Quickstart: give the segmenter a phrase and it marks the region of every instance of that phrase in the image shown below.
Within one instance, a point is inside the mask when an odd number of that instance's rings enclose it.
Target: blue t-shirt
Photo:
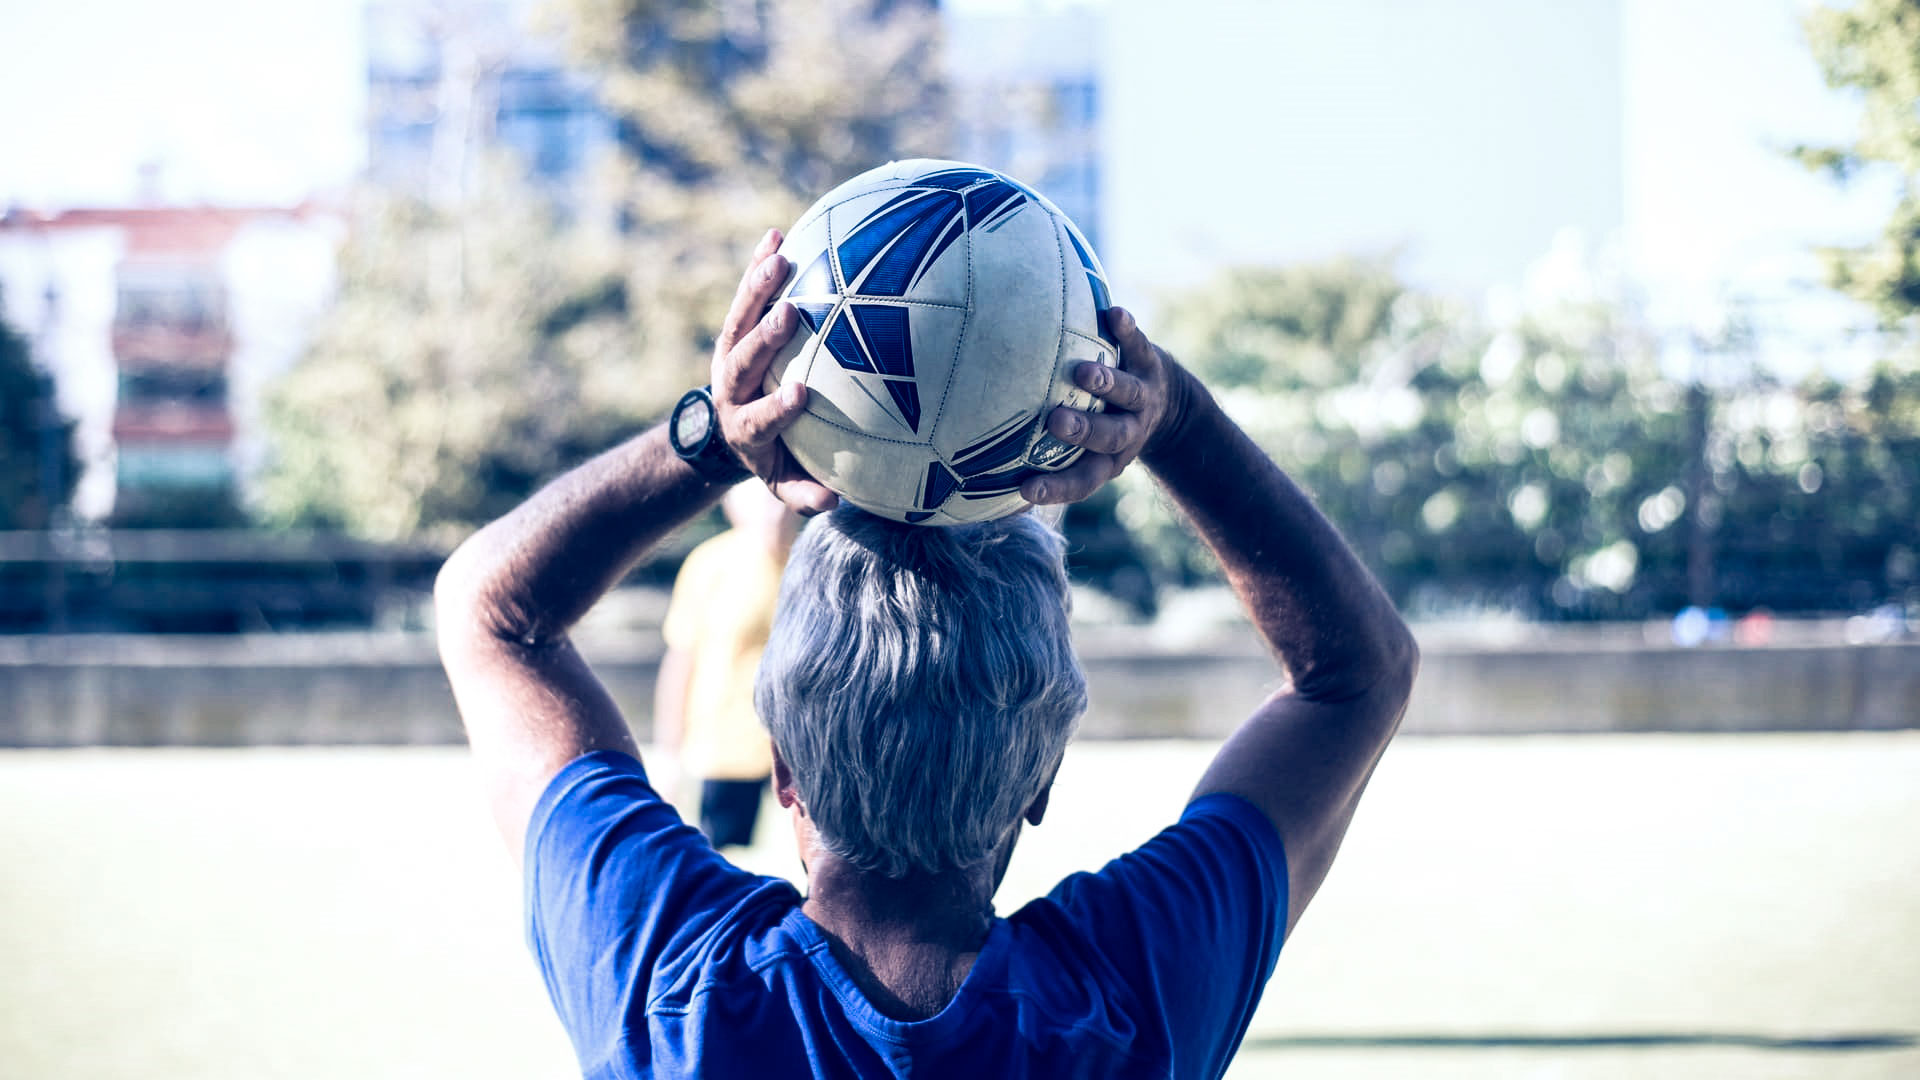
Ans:
[[[1281,948],[1288,884],[1279,836],[1265,815],[1238,797],[1213,794],[1190,803],[1179,823],[1096,873],[1078,873],[993,926],[958,994],[938,1015],[912,1022],[888,1018],[868,1003],[787,881],[748,873],[729,864],[651,788],[638,760],[604,751],[570,762],[542,793],[528,828],[525,881],[530,943],[586,1077],[917,1078],[1218,1077],[1238,1046]]]

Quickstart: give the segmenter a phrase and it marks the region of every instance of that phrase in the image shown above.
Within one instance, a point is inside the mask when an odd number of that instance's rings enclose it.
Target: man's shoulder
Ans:
[[[741,1003],[766,993],[770,981],[790,981],[809,972],[811,946],[806,937],[793,931],[792,916],[802,902],[798,891],[784,879],[764,877],[712,913],[711,922],[696,936],[684,941],[659,963],[647,993],[646,1011],[651,1014],[681,1014],[693,1009],[694,999],[709,994]],[[769,975],[770,970],[785,970],[784,976]]]
[[[1144,843],[1113,858],[1098,870],[1074,873],[1062,880],[1048,897],[1057,900],[1088,887],[1121,885],[1142,878],[1178,880],[1191,862],[1230,863],[1265,880],[1276,881],[1284,890],[1286,863],[1280,835],[1270,819],[1244,798],[1228,793],[1210,793],[1188,803],[1175,823],[1168,825]]]
[[[1082,972],[1101,987],[1106,1006],[1133,1019],[1136,1038],[1176,1059],[1201,1062],[1200,1075],[1224,1069],[1244,1032],[1281,947],[1286,913],[1285,862],[1276,829],[1255,807],[1234,796],[1206,796],[1189,804],[1181,819],[1138,847],[1111,860],[1099,870],[1068,875],[1047,895],[1022,908],[1009,919],[1022,929],[1037,964],[1050,960],[1065,970]]]

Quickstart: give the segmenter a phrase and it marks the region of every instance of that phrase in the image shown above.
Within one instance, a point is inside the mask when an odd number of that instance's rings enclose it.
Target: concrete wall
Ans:
[[[0,638],[0,747],[448,743],[461,740],[458,718],[430,641],[417,635],[286,635],[230,638],[76,637]],[[1838,730],[1920,727],[1920,643],[1690,649],[1588,641],[1575,647],[1469,648],[1428,645],[1405,730],[1423,733],[1499,734],[1540,732]],[[1108,637],[1082,647],[1094,699],[1080,731],[1084,737],[1220,737],[1280,683],[1279,671],[1260,653],[1241,644],[1203,649],[1148,649]],[[583,649],[645,740],[659,650],[656,636],[582,642]]]

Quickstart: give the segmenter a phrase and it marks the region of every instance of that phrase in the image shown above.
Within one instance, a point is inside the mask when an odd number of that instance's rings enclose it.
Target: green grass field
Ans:
[[[1331,879],[1290,942],[1232,1075],[1243,1078],[1920,1077],[1920,732],[1862,735],[1401,740],[1384,761]],[[521,943],[517,888],[458,749],[0,752],[0,1075],[10,1079],[570,1077],[572,1060]],[[1046,825],[1027,834],[999,902],[1007,912],[1070,870],[1096,866],[1172,819],[1212,748],[1189,742],[1082,744],[1069,753]],[[740,861],[772,873],[794,868],[782,822],[764,822],[759,843]]]

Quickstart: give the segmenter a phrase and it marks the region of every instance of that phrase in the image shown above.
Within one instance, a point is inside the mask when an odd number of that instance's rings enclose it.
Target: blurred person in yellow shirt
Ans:
[[[771,627],[783,570],[802,519],[754,478],[731,488],[721,505],[731,528],[697,546],[686,558],[676,579],[663,631],[667,646],[656,685],[655,710],[656,738],[662,748],[677,754],[681,776],[699,781],[699,825],[714,847],[749,844],[772,769],[769,735],[757,716],[752,698],[756,673]]]

